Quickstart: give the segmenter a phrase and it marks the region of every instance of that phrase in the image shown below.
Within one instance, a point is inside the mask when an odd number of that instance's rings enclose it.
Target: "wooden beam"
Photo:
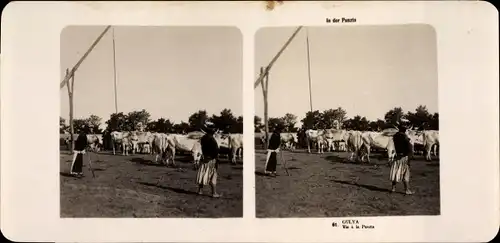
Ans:
[[[308,78],[309,82],[309,92],[310,104],[310,108],[311,114],[313,111],[312,94],[311,78],[310,63],[310,56],[309,41],[308,32],[306,27],[306,37],[307,55]]]
[[[117,90],[117,83],[116,62],[116,58],[115,41],[114,29],[113,27],[112,33],[113,55],[113,60],[114,78],[114,89],[115,107],[115,113],[118,113]]]
[[[299,26],[292,35],[287,41],[281,49],[271,61],[262,74],[261,72],[261,74],[255,82],[254,84],[254,88],[256,88],[261,82],[265,75],[266,76],[267,75],[269,71],[277,60],[281,55],[286,48],[288,46],[298,33],[301,30],[302,26]]]
[[[69,121],[70,129],[69,131],[70,135],[70,152],[73,153],[74,149],[74,134],[73,115],[73,95],[74,75],[73,75],[71,84],[69,83],[68,82],[67,88],[69,100]],[[66,75],[70,74],[69,73],[69,69],[66,69]]]
[[[94,42],[89,48],[86,52],[75,65],[70,71],[70,72],[66,74],[65,78],[61,81],[60,85],[60,89],[62,89],[68,82],[75,72],[79,67],[84,60],[99,42],[107,31],[110,29],[111,25],[110,25],[106,27],[106,28],[97,38]]]
[[[261,86],[263,95],[264,105],[264,125],[265,141],[264,145],[266,149],[267,149],[269,141],[269,135],[268,116],[268,107],[267,84],[265,84],[263,83],[267,81],[266,79],[262,79],[261,82],[262,83]],[[260,74],[262,74],[266,71],[263,70],[266,68],[262,67],[260,69]]]
[[[262,85],[263,88],[265,85],[265,89],[264,94],[265,92],[264,101],[264,115],[265,125],[266,143],[266,149],[269,145],[269,139],[270,141],[269,132],[269,126],[268,107],[268,92],[269,74],[265,75],[261,85]]]

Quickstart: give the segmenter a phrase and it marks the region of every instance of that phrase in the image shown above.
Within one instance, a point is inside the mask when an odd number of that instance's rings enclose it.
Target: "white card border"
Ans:
[[[227,242],[238,241],[313,242],[339,241],[414,242],[437,241],[490,241],[498,231],[499,220],[498,89],[498,12],[493,5],[482,1],[447,1],[443,2],[323,2],[319,3],[287,2],[272,11],[266,11],[263,2],[194,2],[10,2],[2,12],[1,99],[1,228],[4,235],[13,241],[76,241],[81,242],[104,241],[130,242],[149,241],[210,241]],[[358,18],[356,25],[427,23],[436,28],[438,43],[440,133],[443,140],[441,148],[441,216],[361,217],[362,222],[375,225],[376,230],[348,231],[332,228],[330,223],[341,218],[301,219],[255,219],[254,149],[244,149],[244,218],[236,219],[59,219],[59,162],[59,153],[56,139],[59,110],[60,55],[59,34],[65,25],[212,25],[238,26],[243,33],[244,59],[244,147],[253,148],[253,111],[254,107],[253,82],[254,35],[257,29],[264,26],[333,25],[324,23],[328,16],[350,16]],[[34,146],[24,139],[42,136],[49,142]],[[464,138],[460,137],[470,126],[480,116],[482,123]],[[27,121],[34,118],[38,122],[27,127]]]

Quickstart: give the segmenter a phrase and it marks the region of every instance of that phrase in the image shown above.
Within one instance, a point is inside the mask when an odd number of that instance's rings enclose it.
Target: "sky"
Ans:
[[[150,113],[152,119],[167,118],[175,122],[188,121],[188,117],[197,110],[205,109],[209,115],[218,114],[225,108],[230,108],[235,116],[242,115],[242,34],[236,27],[190,27],[138,26],[117,26],[111,28],[83,62],[75,74],[74,99],[74,118],[84,118],[94,114],[102,118],[102,124],[115,112],[113,62],[112,32],[114,28],[116,59],[118,103],[118,112],[127,113],[131,111],[145,109]],[[64,77],[66,68],[72,68],[103,30],[107,26],[71,26],[64,29],[61,35],[61,81]],[[61,117],[69,121],[69,105],[67,88],[60,89],[61,109]]]
[[[346,110],[349,118],[359,115],[371,120],[382,119],[387,111],[395,107],[400,107],[405,111],[414,111],[418,105],[425,105],[431,113],[438,112],[437,45],[434,29],[428,25],[388,25],[384,26],[348,26],[326,27],[303,27],[273,66],[269,76],[268,106],[269,117],[280,117],[288,113],[298,116],[298,120],[304,118],[306,112],[310,111],[306,36],[309,35],[310,66],[313,110],[323,110],[340,107]],[[296,29],[296,27],[267,27],[259,30],[256,35],[255,52],[255,77],[258,77],[260,67],[268,64]],[[264,109],[261,86],[255,88],[255,114],[263,118]]]

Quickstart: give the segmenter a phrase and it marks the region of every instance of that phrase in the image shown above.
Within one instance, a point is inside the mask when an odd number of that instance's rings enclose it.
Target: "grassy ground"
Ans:
[[[85,177],[79,179],[68,176],[72,156],[62,150],[60,158],[60,187],[61,217],[210,217],[242,217],[242,183],[242,164],[232,165],[226,160],[222,160],[219,166],[218,192],[222,194],[222,198],[213,198],[204,195],[200,196],[195,193],[197,189],[195,184],[196,172],[188,158],[176,157],[178,168],[169,168],[152,164],[154,157],[146,155],[134,155],[124,156],[107,153],[91,154],[92,166],[95,171],[96,178],[92,178],[92,174],[88,169],[88,161],[84,160],[84,169]],[[210,196],[210,187],[206,187],[204,193]],[[162,180],[157,184],[162,175]]]
[[[310,155],[305,150],[293,152],[286,151],[282,153],[291,176],[286,175],[282,165],[278,164],[278,176],[274,178],[263,175],[266,155],[263,150],[256,149],[256,217],[331,217],[364,216],[417,215],[440,215],[439,161],[426,162],[422,156],[417,156],[411,163],[411,181],[415,194],[408,196],[403,194],[404,189],[402,184],[398,185],[396,193],[390,193],[389,170],[386,159],[381,158],[376,154],[372,154],[370,165],[365,164],[345,162],[348,154],[332,152],[319,155],[314,152]]]

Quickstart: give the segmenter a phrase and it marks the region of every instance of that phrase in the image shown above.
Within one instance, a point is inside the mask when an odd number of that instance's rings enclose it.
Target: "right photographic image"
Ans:
[[[255,160],[256,216],[260,218],[338,217],[432,215],[440,215],[440,170],[437,48],[436,32],[431,25],[418,24],[401,25],[265,27],[258,30],[255,39],[255,118]]]

